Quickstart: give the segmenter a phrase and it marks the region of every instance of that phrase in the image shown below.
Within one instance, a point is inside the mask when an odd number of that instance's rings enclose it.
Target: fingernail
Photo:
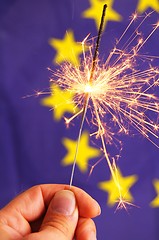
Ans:
[[[75,210],[76,202],[75,197],[73,192],[68,190],[64,190],[57,192],[54,197],[52,203],[52,209],[55,214],[55,212],[57,213],[68,216],[73,214],[74,210]]]

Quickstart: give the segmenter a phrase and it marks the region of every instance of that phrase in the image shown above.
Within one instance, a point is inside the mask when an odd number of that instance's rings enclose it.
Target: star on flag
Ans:
[[[60,121],[63,117],[66,112],[73,114],[77,111],[78,111],[78,109],[75,104],[73,100],[74,96],[74,94],[70,92],[66,91],[65,90],[60,88],[59,86],[55,84],[51,84],[51,88],[50,86],[51,91],[51,95],[42,99],[41,104],[48,107],[52,107],[50,108],[53,109],[53,114],[54,118],[56,121]]]
[[[118,167],[117,172],[118,178],[121,188],[121,195],[124,196],[124,199],[129,202],[133,202],[133,197],[131,193],[130,192],[130,188],[135,184],[137,180],[137,176],[135,175],[127,176],[123,176],[121,172]],[[108,198],[107,203],[109,206],[113,206],[119,199],[119,191],[111,175],[111,179],[107,181],[100,182],[99,184],[99,188],[108,193]]]
[[[143,13],[150,8],[152,9],[150,10],[153,10],[157,12],[159,12],[159,1],[157,0],[150,0],[152,1],[148,0],[139,0],[137,7],[137,12],[141,14]]]
[[[150,206],[154,208],[159,207],[159,180],[157,179],[156,178],[153,182],[154,187],[156,191],[157,195],[153,201],[151,201]]]
[[[113,9],[113,6],[114,0],[106,0],[108,1],[103,0],[99,1],[100,0],[90,0],[90,3],[91,7],[83,12],[82,15],[84,18],[93,19],[95,20],[95,23],[98,30],[99,28],[99,27],[101,19],[101,14],[103,7],[103,6],[106,2],[109,8],[106,14],[105,27],[109,20],[110,21],[118,21],[118,22],[122,20],[122,16]]]
[[[88,163],[91,158],[95,158],[100,156],[101,153],[100,150],[89,145],[89,133],[86,131],[85,130],[82,134],[79,146],[79,150],[78,151],[76,164],[80,170],[80,171],[84,173],[85,172],[88,170]],[[65,157],[64,157],[62,161],[62,165],[65,166],[72,165],[74,161],[75,152],[77,144],[77,141],[68,138],[64,138],[63,140],[63,144],[66,149],[67,149],[67,153]]]
[[[72,30],[68,30],[65,35],[63,39],[52,38],[49,40],[49,44],[56,50],[56,54],[54,58],[53,62],[57,64],[61,64],[61,63],[66,61],[71,63],[74,65],[79,65],[79,57],[82,53],[83,52],[81,43],[76,42],[75,39],[74,34]]]

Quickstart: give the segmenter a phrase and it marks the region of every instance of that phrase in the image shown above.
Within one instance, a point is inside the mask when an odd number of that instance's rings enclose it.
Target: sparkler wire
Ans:
[[[72,184],[74,175],[76,163],[78,153],[80,141],[83,127],[87,111],[88,106],[89,98],[88,94],[87,94],[85,102],[83,111],[82,116],[80,127],[78,137],[76,148],[75,152],[73,165],[71,173],[70,183],[69,185],[71,188]]]
[[[73,180],[75,169],[79,147],[82,131],[84,123],[85,120],[88,107],[89,100],[90,96],[89,97],[89,93],[90,92],[86,93],[84,105],[83,110],[81,122],[79,131],[77,143],[75,152],[73,165],[71,173],[70,182],[69,187],[70,185],[70,189],[71,188],[73,181]],[[100,25],[97,38],[95,50],[93,58],[92,67],[90,76],[89,81],[88,83],[92,84],[94,71],[96,66],[96,61],[98,54],[99,47],[102,33],[104,25],[105,16],[107,5],[105,4],[104,3],[103,10]]]

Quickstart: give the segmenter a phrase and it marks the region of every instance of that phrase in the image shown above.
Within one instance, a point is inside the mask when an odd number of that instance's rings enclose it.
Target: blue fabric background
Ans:
[[[66,151],[61,144],[62,137],[71,135],[75,140],[77,137],[76,132],[71,132],[66,129],[63,121],[55,122],[49,109],[40,104],[41,97],[22,98],[25,96],[34,93],[34,90],[44,90],[49,88],[49,79],[51,74],[46,67],[57,68],[52,62],[55,55],[55,50],[48,44],[48,40],[52,37],[62,39],[67,29],[73,29],[77,41],[82,41],[85,36],[90,32],[92,37],[97,35],[97,30],[93,20],[89,20],[81,17],[81,13],[90,6],[88,0],[38,0],[6,0],[0,2],[0,206],[2,207],[20,192],[36,184],[49,183],[69,183],[71,167],[65,167],[61,166],[61,160],[64,156]],[[97,226],[99,240],[135,240],[158,240],[159,236],[159,209],[150,207],[150,202],[155,198],[156,193],[152,183],[153,179],[159,178],[159,155],[158,149],[145,139],[139,135],[132,137],[121,137],[124,147],[122,154],[122,158],[119,163],[120,168],[124,176],[136,174],[139,177],[137,183],[131,188],[131,192],[135,200],[134,204],[140,206],[140,208],[133,207],[128,214],[125,210],[114,212],[116,207],[112,208],[106,205],[107,197],[107,193],[99,189],[96,185],[100,182],[110,178],[110,172],[105,162],[100,163],[88,180],[88,174],[83,174],[77,169],[75,174],[74,185],[82,188],[94,197],[100,204],[102,208],[102,212],[101,216],[95,219]],[[115,38],[119,37],[128,23],[129,16],[134,12],[138,1],[131,0],[129,1],[122,0],[118,1],[114,1],[114,7],[123,17],[122,22],[108,22],[106,29],[103,35],[100,50],[101,55],[107,55],[115,42]],[[157,32],[144,48],[145,52],[151,52],[151,55],[159,55],[159,48],[158,41],[159,35]],[[151,24],[156,22],[158,14],[154,13],[149,21]],[[151,26],[145,25],[144,33],[148,32]]]

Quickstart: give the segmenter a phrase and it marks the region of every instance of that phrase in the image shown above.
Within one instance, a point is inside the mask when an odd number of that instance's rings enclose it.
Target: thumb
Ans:
[[[41,227],[39,234],[39,240],[43,239],[56,240],[54,239],[63,240],[69,240],[73,239],[78,220],[78,209],[77,211],[75,196],[73,192],[68,190],[63,190],[56,193],[50,204],[47,212]]]

